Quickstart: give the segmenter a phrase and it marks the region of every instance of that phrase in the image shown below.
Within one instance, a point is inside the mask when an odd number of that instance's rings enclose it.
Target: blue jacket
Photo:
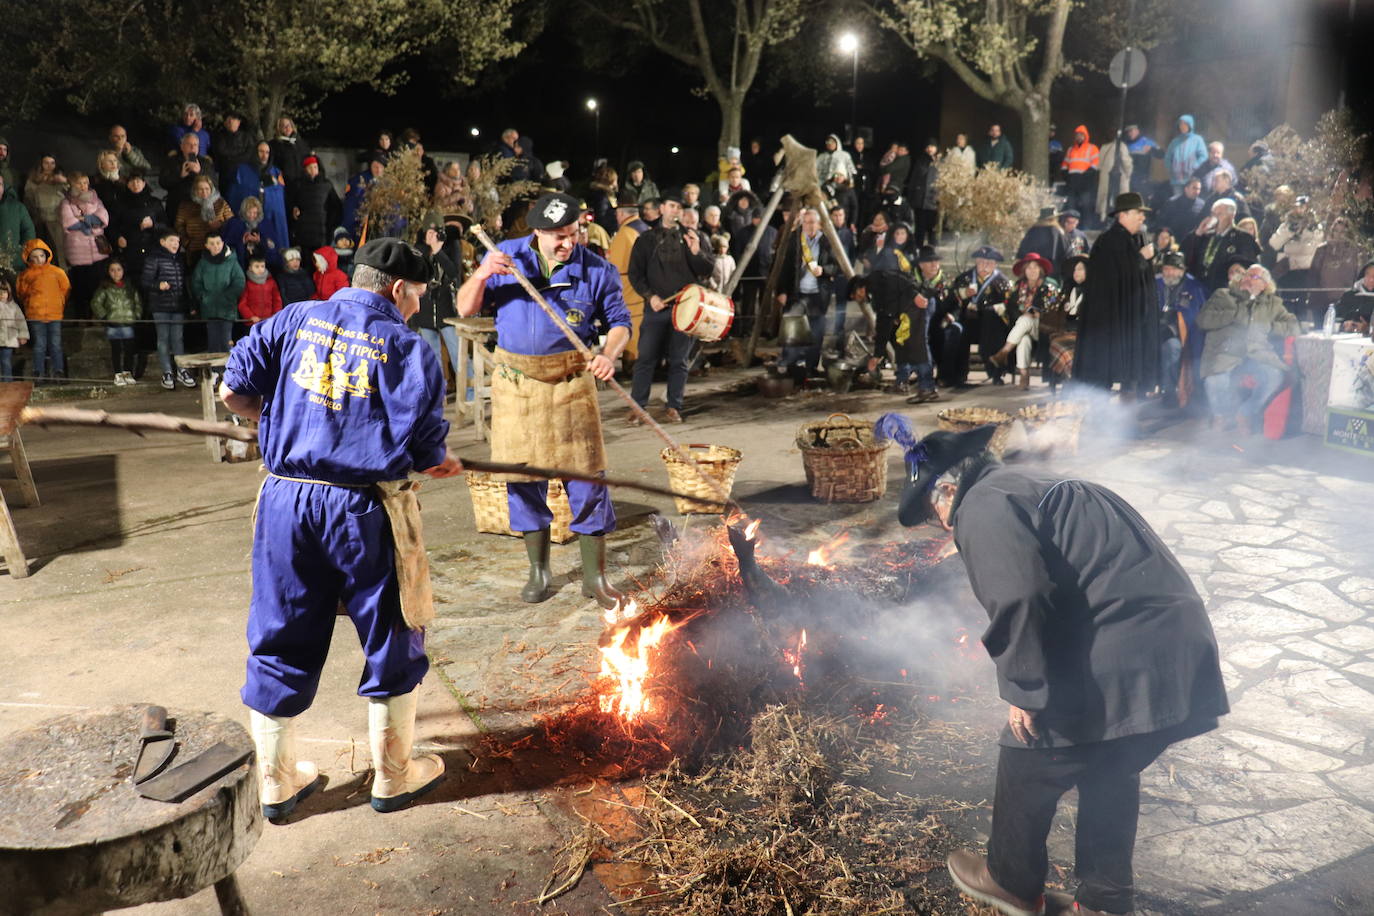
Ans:
[[[515,265],[535,286],[554,309],[561,313],[584,343],[593,344],[598,335],[618,326],[631,328],[631,320],[624,302],[619,272],[614,265],[580,245],[576,247],[569,261],[556,269],[549,280],[544,279],[539,256],[534,247],[536,235],[502,242],[497,247],[511,257]],[[573,344],[533,300],[529,298],[513,275],[495,275],[487,281],[483,305],[495,311],[498,345],[508,352],[526,355],[547,355],[574,349]]]
[[[1182,280],[1177,305],[1178,312],[1183,316],[1187,330],[1186,354],[1194,361],[1194,366],[1201,355],[1205,333],[1197,327],[1197,319],[1203,305],[1207,299],[1207,293],[1202,283],[1186,272]],[[1161,313],[1168,311],[1168,290],[1161,275],[1155,281],[1157,300]]]
[[[347,286],[325,301],[302,301],[259,323],[233,348],[225,372],[225,384],[236,393],[263,398],[259,437],[265,466],[274,474],[350,484],[403,479],[409,472],[434,467],[444,460],[449,423],[443,417],[445,386],[441,368],[430,346],[406,326],[395,306],[378,294]]]
[[[1208,158],[1207,148],[1205,139],[1196,133],[1192,115],[1184,114],[1179,119],[1189,125],[1190,132],[1186,134],[1179,134],[1171,140],[1165,154],[1165,162],[1173,185],[1180,187],[1185,184],[1196,168]]]

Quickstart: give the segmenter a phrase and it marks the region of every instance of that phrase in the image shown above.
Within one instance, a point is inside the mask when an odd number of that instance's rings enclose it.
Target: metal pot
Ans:
[[[795,381],[789,376],[769,373],[760,377],[757,383],[759,392],[765,397],[772,398],[785,397],[795,392]]]
[[[806,346],[812,344],[812,332],[808,317],[804,314],[795,314],[793,315],[782,315],[780,324],[779,345],[785,347],[793,347]]]
[[[858,366],[842,359],[831,361],[826,368],[826,375],[831,390],[839,394],[845,394],[851,389]]]

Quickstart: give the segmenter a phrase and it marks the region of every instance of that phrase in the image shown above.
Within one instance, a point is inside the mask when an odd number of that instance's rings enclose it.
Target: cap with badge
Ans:
[[[368,241],[358,250],[354,260],[355,265],[367,266],[393,277],[416,283],[427,283],[430,278],[430,267],[419,249],[414,246],[395,238],[381,238]]]
[[[1187,270],[1185,258],[1182,252],[1170,250],[1164,253],[1161,259],[1161,266]]]
[[[562,228],[576,222],[581,210],[580,202],[577,198],[563,192],[552,192],[540,196],[531,207],[526,216],[526,223],[530,228],[538,230],[552,230]]]

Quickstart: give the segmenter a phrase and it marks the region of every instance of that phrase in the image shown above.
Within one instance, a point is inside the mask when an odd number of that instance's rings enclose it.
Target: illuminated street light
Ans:
[[[851,31],[846,31],[839,36],[838,43],[838,48],[842,53],[852,55],[853,63],[851,93],[851,142],[857,135],[857,87],[858,59],[860,44],[857,34]]]
[[[597,110],[598,106],[597,100],[594,98],[588,98],[585,104],[587,109],[594,112]]]
[[[476,127],[471,127],[470,132],[471,136],[475,138],[480,135],[480,130]]]
[[[675,155],[679,153],[679,147],[673,145],[670,149],[670,153]]]
[[[585,103],[586,109],[594,115],[594,135],[593,156],[594,160],[599,154],[599,125],[600,109],[597,100],[593,97],[588,97]]]

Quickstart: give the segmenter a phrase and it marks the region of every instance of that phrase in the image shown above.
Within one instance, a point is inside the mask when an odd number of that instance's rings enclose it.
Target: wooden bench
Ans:
[[[53,718],[0,740],[0,893],[0,914],[55,916],[85,914],[187,897],[213,884],[223,914],[246,914],[233,873],[252,851],[263,828],[256,773],[251,760],[177,804],[139,797],[130,780],[138,752],[142,705],[128,705]],[[220,715],[171,710],[178,747],[168,769],[185,762],[221,740],[236,748],[252,748],[245,727]]]
[[[455,386],[456,391],[455,414],[459,424],[469,416],[474,423],[479,441],[487,440],[486,419],[486,406],[490,399],[490,379],[493,362],[486,346],[496,335],[494,319],[481,317],[444,319],[456,329],[459,342]],[[473,400],[468,400],[469,391]]]
[[[0,383],[0,452],[8,454],[14,477],[18,481],[21,498],[25,506],[36,507],[41,504],[18,426],[20,414],[32,394],[32,382]],[[28,565],[4,493],[0,489],[0,554],[4,559],[11,577],[20,578],[29,576]]]

